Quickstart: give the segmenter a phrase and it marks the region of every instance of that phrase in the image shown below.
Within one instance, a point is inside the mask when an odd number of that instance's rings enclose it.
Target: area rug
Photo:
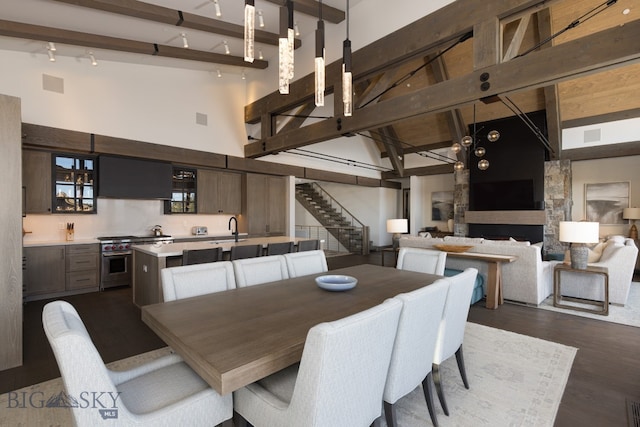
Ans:
[[[624,306],[609,304],[609,314],[606,316],[593,313],[555,307],[553,305],[553,295],[544,300],[537,308],[590,318],[598,320],[638,327],[640,327],[640,283],[632,281],[627,302]]]
[[[438,403],[435,405],[440,426],[552,426],[558,409],[577,349],[559,344],[472,323],[467,323],[464,346],[467,373],[471,390],[464,389],[453,357],[442,364],[443,384],[450,412],[450,417],[444,415]],[[59,378],[0,395],[0,426],[72,426],[71,411],[65,408],[48,408],[38,404],[63,391],[63,381]],[[421,386],[397,403],[398,425],[409,427],[431,425],[430,419]],[[167,353],[165,348],[109,364],[111,369],[126,369]]]

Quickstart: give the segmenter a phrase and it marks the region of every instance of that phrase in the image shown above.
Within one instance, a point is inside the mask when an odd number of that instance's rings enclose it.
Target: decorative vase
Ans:
[[[448,219],[447,224],[449,233],[454,231],[454,219]]]

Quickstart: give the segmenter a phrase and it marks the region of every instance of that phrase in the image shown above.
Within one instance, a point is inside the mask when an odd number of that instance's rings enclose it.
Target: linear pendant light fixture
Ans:
[[[324,22],[322,19],[322,0],[319,0],[319,19],[317,24],[317,28],[315,36],[315,75],[315,106],[324,106],[325,84],[325,47],[324,26]]]
[[[293,73],[294,65],[293,60],[294,40],[293,17],[293,2],[290,0],[286,0],[285,5],[280,8],[280,21],[279,44],[279,92],[282,94],[289,94],[289,84],[293,77]]]
[[[255,38],[254,40],[255,26],[255,4],[254,0],[245,0],[244,21],[244,60],[247,62],[254,63]]]
[[[353,93],[352,82],[351,59],[351,43],[349,39],[349,0],[346,0],[346,38],[343,43],[343,54],[342,75],[343,95],[342,93],[343,101],[343,112],[344,116],[352,116],[353,108]]]

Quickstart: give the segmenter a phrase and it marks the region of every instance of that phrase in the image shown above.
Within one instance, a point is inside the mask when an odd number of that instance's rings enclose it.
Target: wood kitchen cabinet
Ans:
[[[199,169],[197,177],[197,196],[198,194],[197,207],[198,213],[205,214],[237,214],[241,212],[242,206],[242,175],[237,173],[204,169]]]
[[[25,265],[24,278],[25,290],[27,299],[38,299],[32,297],[40,295],[57,293],[65,291],[66,282],[65,245],[58,245],[54,246],[24,247]]]
[[[74,291],[82,289],[93,289],[95,292],[99,290],[99,244],[78,244],[76,245],[66,245],[66,281],[65,290],[70,291]]]
[[[51,153],[43,151],[29,150],[22,150],[22,184],[25,189],[25,214],[36,214],[51,213],[52,204],[51,161]]]
[[[241,227],[251,236],[274,236],[286,234],[286,181],[284,177],[255,174],[246,174],[243,179],[243,201],[242,214],[240,220]]]

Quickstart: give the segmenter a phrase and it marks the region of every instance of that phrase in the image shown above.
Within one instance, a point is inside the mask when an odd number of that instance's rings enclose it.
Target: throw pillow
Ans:
[[[428,232],[420,232],[419,231],[418,236],[426,238],[430,238],[432,237],[430,233]]]

